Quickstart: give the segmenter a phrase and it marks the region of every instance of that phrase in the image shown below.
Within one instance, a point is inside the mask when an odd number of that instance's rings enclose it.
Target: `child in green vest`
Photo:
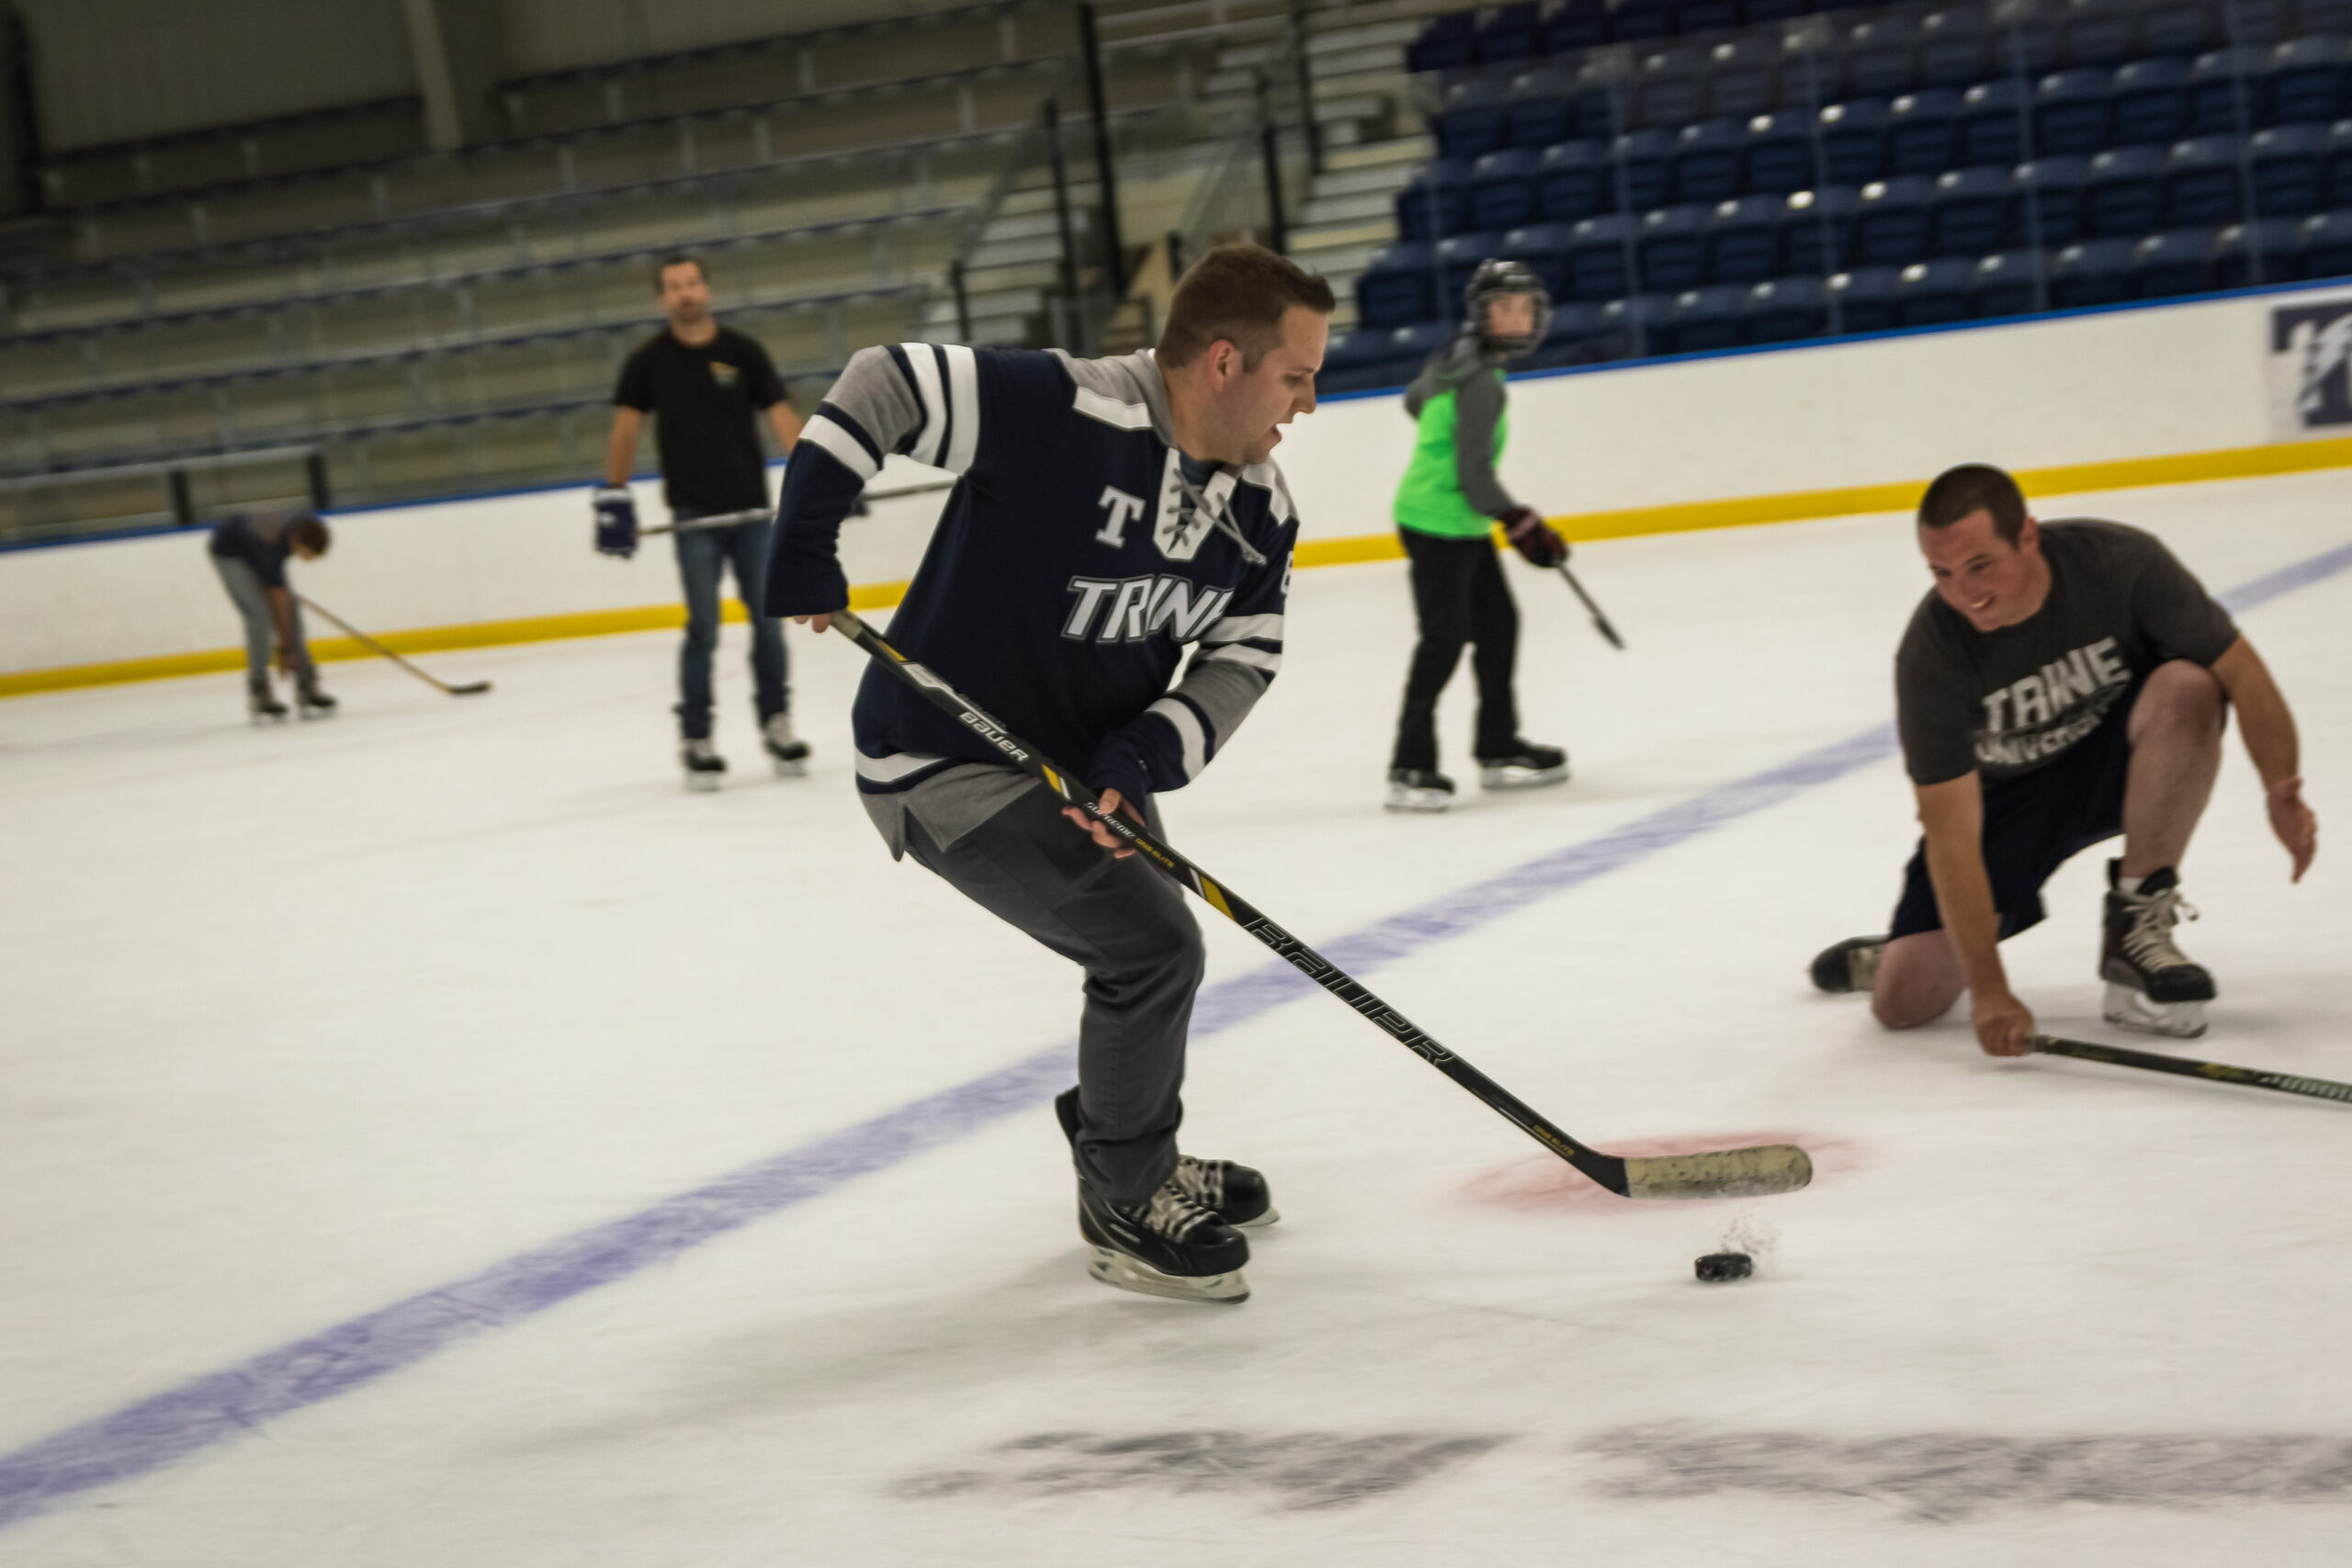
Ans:
[[[1411,661],[1390,773],[1387,808],[1401,811],[1442,811],[1451,804],[1454,783],[1438,771],[1434,708],[1466,645],[1472,646],[1479,696],[1474,749],[1486,789],[1564,783],[1569,773],[1565,751],[1520,738],[1512,688],[1518,618],[1491,536],[1499,522],[1512,545],[1539,568],[1565,561],[1569,547],[1537,512],[1513,502],[1494,473],[1507,436],[1504,362],[1539,345],[1550,322],[1550,298],[1539,276],[1520,262],[1489,259],[1477,269],[1466,290],[1467,319],[1460,335],[1430,360],[1406,394],[1406,411],[1418,425],[1412,457],[1396,493],[1396,517],[1408,557],[1420,637]]]

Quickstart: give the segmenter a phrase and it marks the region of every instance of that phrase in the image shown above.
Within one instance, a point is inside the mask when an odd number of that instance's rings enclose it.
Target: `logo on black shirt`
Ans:
[[[720,361],[714,360],[709,363],[710,373],[716,386],[723,389],[730,389],[736,386],[740,378],[740,372],[736,367]]]

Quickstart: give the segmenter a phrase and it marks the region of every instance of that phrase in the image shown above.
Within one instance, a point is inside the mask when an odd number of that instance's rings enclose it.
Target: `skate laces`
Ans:
[[[1183,1241],[1194,1231],[1217,1217],[1180,1184],[1179,1176],[1172,1176],[1155,1191],[1138,1216],[1145,1227],[1172,1241]]]
[[[2189,964],[2190,961],[2175,945],[2170,932],[2182,919],[2196,920],[2199,913],[2187,902],[2177,885],[2155,893],[2124,895],[2132,904],[2131,922],[2120,940],[2127,957],[2145,970]]]
[[[1221,1208],[1224,1195],[1225,1162],[1201,1159],[1189,1156],[1180,1156],[1176,1169],[1170,1181],[1194,1202],[1213,1212]]]

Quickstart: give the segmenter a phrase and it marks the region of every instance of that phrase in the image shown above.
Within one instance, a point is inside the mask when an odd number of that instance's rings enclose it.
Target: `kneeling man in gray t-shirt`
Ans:
[[[2109,1022],[2186,1038],[2203,1033],[2212,976],[2183,955],[2171,936],[2183,910],[2178,867],[2217,777],[2227,710],[2235,705],[2245,746],[2264,783],[2269,820],[2300,878],[2316,852],[2316,819],[2301,797],[2296,726],[2262,659],[2191,574],[2151,535],[2109,521],[2036,522],[2008,474],[1973,464],[1939,477],[1920,502],[1917,535],[1936,584],[1914,615],[1896,658],[1898,729],[1924,831],[1887,934],[1841,942],[1815,959],[1813,979],[1825,991],[1871,990],[1874,1015],[1889,1028],[1915,1027],[1940,1016],[1965,988],[1980,1045],[1990,1055],[2025,1055],[2037,1032],[2032,1015],[2007,983],[1996,943],[2043,919],[2040,889],[2066,858],[2121,833],[2124,853],[2109,863],[2100,967]]]

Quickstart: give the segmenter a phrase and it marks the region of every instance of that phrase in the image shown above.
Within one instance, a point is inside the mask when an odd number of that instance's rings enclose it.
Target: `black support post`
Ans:
[[[1271,93],[1262,75],[1259,81],[1259,103],[1261,117],[1260,139],[1269,220],[1269,247],[1278,254],[1287,254],[1288,236],[1281,173],[1278,130],[1272,107]]]
[[[323,452],[312,451],[305,456],[305,469],[312,509],[319,512],[326,512],[333,504],[327,466]]]
[[[1291,0],[1295,67],[1311,175],[1318,175],[1324,172],[1325,159],[1321,130],[1316,113],[1313,77],[1308,47],[1311,36],[1306,16],[1306,0]]]
[[[1110,138],[1107,98],[1104,88],[1094,7],[1091,4],[1080,4],[1078,8],[1082,51],[1092,119],[1092,136],[1100,195],[1108,280],[1114,294],[1124,295],[1127,286],[1117,187]]]
[[[1060,290],[1065,300],[1074,302],[1077,295],[1078,268],[1067,171],[1059,131],[1057,104],[1049,97],[1044,107],[1044,125],[1047,144],[1060,251]]]
[[[968,292],[965,265],[961,258],[950,262],[949,279],[953,296],[959,343],[969,344],[973,335]]]
[[[197,520],[187,473],[181,469],[172,469],[166,477],[172,510],[175,525],[185,528],[193,526]]]

